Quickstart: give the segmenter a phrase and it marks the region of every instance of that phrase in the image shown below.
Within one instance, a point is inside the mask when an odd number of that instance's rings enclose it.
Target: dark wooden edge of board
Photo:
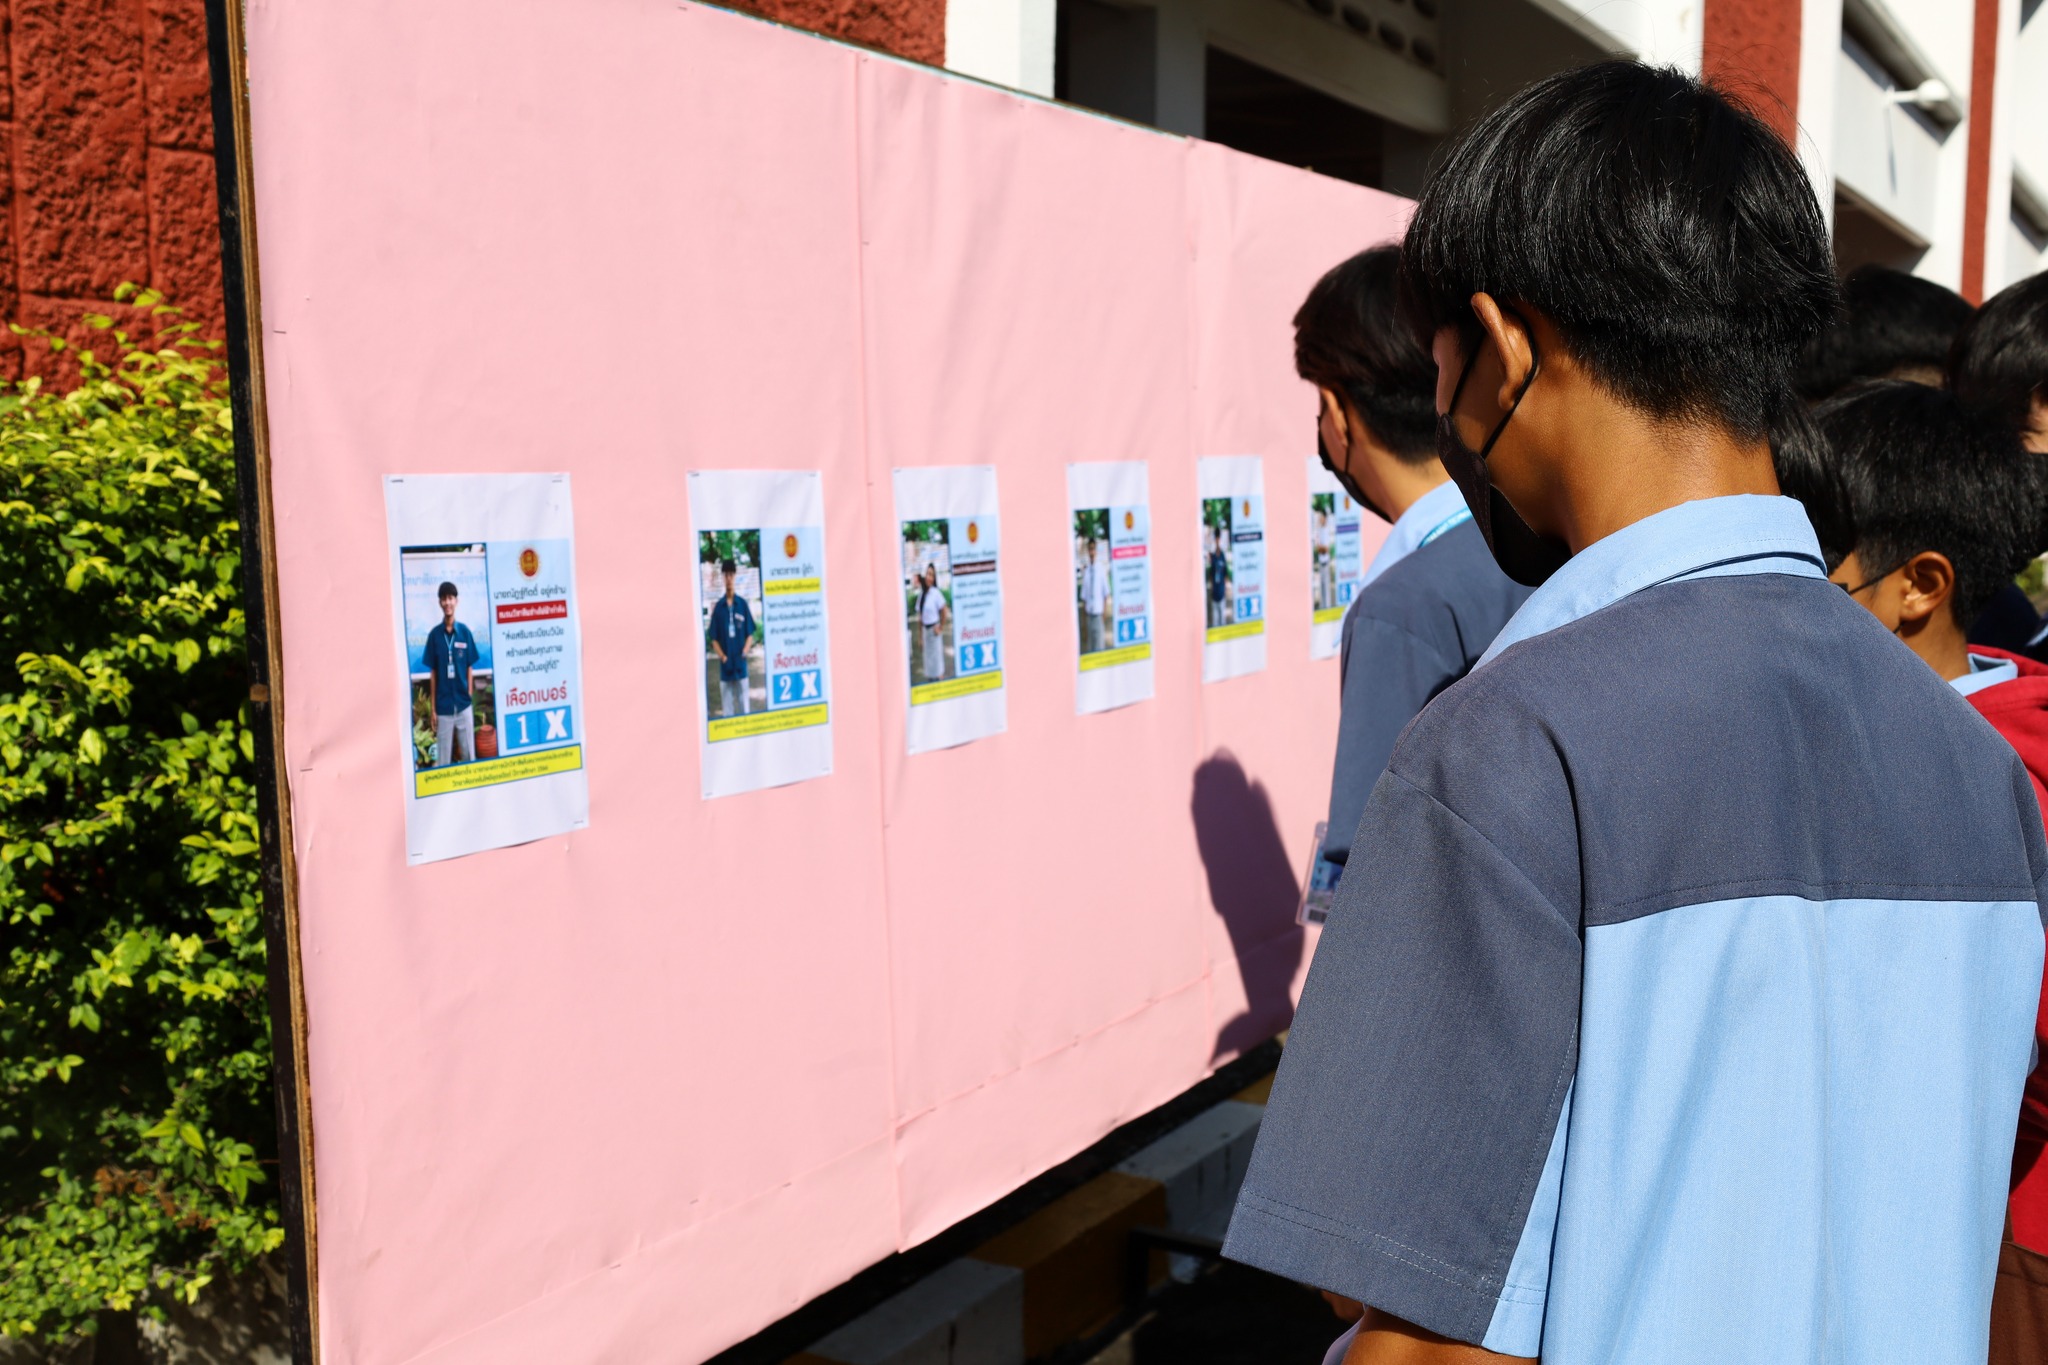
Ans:
[[[294,1365],[317,1365],[319,1357],[316,1300],[315,1192],[307,1067],[307,1027],[299,951],[296,868],[291,837],[290,791],[284,764],[281,660],[263,368],[243,0],[205,0],[228,360],[237,477],[250,688],[248,707],[254,744],[268,984],[279,1151],[277,1178],[286,1239],[283,1253],[291,1352]]]

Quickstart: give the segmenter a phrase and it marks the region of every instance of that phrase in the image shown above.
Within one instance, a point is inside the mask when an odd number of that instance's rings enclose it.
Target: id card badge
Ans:
[[[1325,922],[1334,900],[1335,891],[1343,872],[1343,867],[1322,857],[1327,830],[1327,821],[1318,821],[1315,827],[1309,867],[1297,913],[1297,923],[1304,925],[1320,925]]]

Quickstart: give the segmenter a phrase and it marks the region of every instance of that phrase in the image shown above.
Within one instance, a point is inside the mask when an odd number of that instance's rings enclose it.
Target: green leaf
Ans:
[[[117,293],[143,310],[124,327],[105,306],[90,314],[91,349],[32,328],[10,328],[73,362],[65,380],[0,381],[0,661],[13,665],[0,682],[0,1152],[0,1331],[68,1356],[105,1309],[160,1316],[173,1301],[206,1297],[282,1241],[275,1186],[261,1174],[275,1154],[253,758],[230,403],[220,354],[155,294],[129,284]]]

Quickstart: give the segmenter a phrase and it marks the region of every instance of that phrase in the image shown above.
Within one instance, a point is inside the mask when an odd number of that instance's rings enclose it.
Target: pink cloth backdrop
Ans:
[[[1335,663],[1310,661],[1304,456],[1314,452],[1311,393],[1291,374],[1289,314],[1322,268],[1399,230],[1407,205],[1388,196],[1028,99],[676,0],[254,0],[249,37],[262,293],[283,608],[284,690],[310,1029],[322,1351],[331,1363],[699,1360],[1016,1187],[1285,1025],[1308,952],[1292,904],[1326,789],[1336,707]],[[592,825],[523,847],[406,868],[381,475],[562,470],[573,474]],[[830,777],[716,802],[698,799],[695,689],[703,669],[684,492],[687,469],[822,469],[827,509],[835,746]],[[1000,470],[1009,731],[960,749],[906,758],[892,467],[975,463]],[[1149,461],[1158,649],[1156,698],[1109,714],[1075,716],[1067,462]],[[1271,584],[1266,672],[1202,686],[1194,458],[1264,455]]]

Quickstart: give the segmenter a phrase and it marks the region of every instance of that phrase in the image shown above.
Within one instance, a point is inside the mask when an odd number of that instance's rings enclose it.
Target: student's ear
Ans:
[[[1513,407],[1534,363],[1534,352],[1531,346],[1526,323],[1505,313],[1491,295],[1482,292],[1472,295],[1471,305],[1482,329],[1481,348],[1492,352],[1503,374],[1496,404],[1503,412]]]
[[[1924,620],[1947,608],[1955,587],[1955,572],[1951,561],[1936,551],[1922,551],[1906,561],[1897,572],[1901,578],[1900,617],[1902,624]]]
[[[1344,405],[1337,394],[1328,387],[1318,386],[1323,417],[1332,423],[1339,436],[1348,444],[1350,433]]]

